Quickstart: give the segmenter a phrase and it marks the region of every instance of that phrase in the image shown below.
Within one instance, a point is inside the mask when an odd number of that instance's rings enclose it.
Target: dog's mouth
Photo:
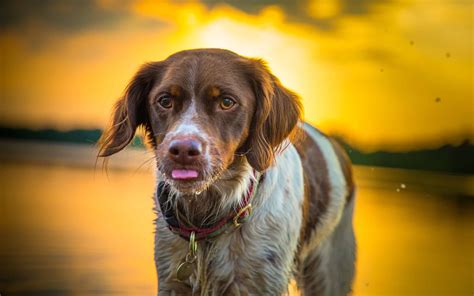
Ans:
[[[167,182],[175,191],[186,194],[194,194],[202,192],[209,188],[219,177],[221,175],[223,166],[221,162],[211,161],[208,159],[220,159],[218,151],[214,148],[210,146],[209,150],[214,153],[210,156],[206,157],[202,155],[192,160],[180,161],[180,159],[173,159],[167,152],[166,155],[163,149],[158,149],[157,160],[158,169],[163,180]]]
[[[199,177],[199,173],[197,170],[189,169],[173,169],[171,172],[171,178],[174,180],[181,180],[179,181],[188,180],[194,180],[198,178]]]
[[[187,194],[192,194],[199,193],[207,189],[212,182],[213,179],[211,175],[207,174],[204,170],[196,168],[184,168],[178,167],[176,168],[165,169],[161,171],[166,180],[172,187],[179,192]]]

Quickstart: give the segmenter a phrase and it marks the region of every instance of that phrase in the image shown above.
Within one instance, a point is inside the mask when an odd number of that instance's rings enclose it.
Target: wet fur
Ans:
[[[172,190],[168,201],[187,223],[197,225],[211,224],[229,215],[241,203],[255,170],[263,174],[258,186],[256,195],[251,202],[254,210],[248,221],[239,228],[210,241],[199,241],[196,271],[187,282],[178,282],[174,273],[188,251],[188,242],[169,231],[156,203],[157,213],[155,243],[155,260],[159,281],[158,295],[279,295],[287,292],[289,281],[294,277],[303,295],[344,295],[350,292],[354,272],[355,242],[352,226],[354,191],[350,163],[343,151],[335,142],[307,124],[300,126],[301,106],[298,96],[282,86],[261,60],[245,58],[228,51],[216,49],[203,49],[179,52],[164,61],[145,64],[132,79],[123,96],[116,105],[111,125],[102,136],[99,156],[107,157],[123,149],[132,139],[138,126],[145,129],[148,141],[155,153],[157,182],[165,181],[171,184]],[[182,187],[169,177],[170,162],[165,153],[171,134],[183,125],[193,123],[206,145],[206,158],[195,164],[203,168],[204,178],[189,188]],[[189,95],[189,89],[197,96],[217,96],[221,90],[212,85],[217,81],[234,91],[243,101],[231,118],[212,111],[207,104],[198,105],[197,99],[176,101],[176,112],[166,115],[156,107],[155,96],[165,87],[177,97]],[[295,141],[295,133],[301,136],[300,141]]]

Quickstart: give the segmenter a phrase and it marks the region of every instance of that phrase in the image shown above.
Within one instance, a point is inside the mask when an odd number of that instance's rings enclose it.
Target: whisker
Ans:
[[[133,174],[134,174],[134,175],[138,173],[138,172],[144,165],[149,163],[151,161],[155,159],[155,156],[154,155],[152,156],[141,163],[135,170]]]

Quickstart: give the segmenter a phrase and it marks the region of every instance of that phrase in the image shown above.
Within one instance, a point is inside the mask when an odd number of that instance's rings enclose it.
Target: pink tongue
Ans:
[[[197,178],[198,176],[198,172],[194,170],[172,170],[172,172],[171,174],[173,179],[188,179]]]

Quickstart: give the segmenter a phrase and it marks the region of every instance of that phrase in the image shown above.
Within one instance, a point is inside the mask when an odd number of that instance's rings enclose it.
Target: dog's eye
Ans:
[[[173,104],[173,102],[172,98],[168,95],[162,95],[158,100],[158,102],[163,108],[168,109],[172,108]]]
[[[236,103],[234,100],[228,97],[224,97],[220,102],[220,108],[224,110],[228,110],[232,108]]]

